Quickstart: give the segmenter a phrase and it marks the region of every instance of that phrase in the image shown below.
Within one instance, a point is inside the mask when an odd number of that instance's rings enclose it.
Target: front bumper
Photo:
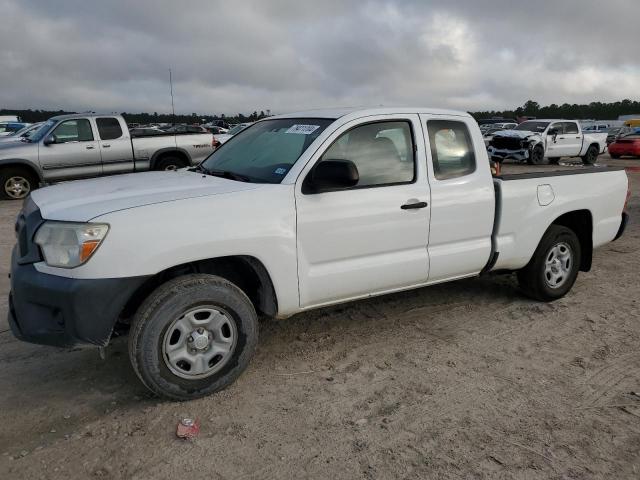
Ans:
[[[498,149],[494,147],[490,146],[487,149],[490,158],[496,160],[501,161],[507,159],[513,159],[519,161],[526,161],[529,157],[529,151],[526,149],[511,150],[507,149]]]
[[[120,314],[133,294],[149,277],[116,278],[106,279],[76,279],[52,275],[38,272],[33,264],[18,264],[17,251],[15,247],[12,256],[11,281],[8,319],[12,332],[18,339],[29,342],[54,346],[70,346],[83,343],[104,346],[108,344],[113,328]]]

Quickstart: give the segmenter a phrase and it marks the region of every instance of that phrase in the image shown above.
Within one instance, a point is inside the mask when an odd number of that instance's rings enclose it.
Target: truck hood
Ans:
[[[95,217],[116,211],[153,204],[228,193],[259,188],[260,184],[245,183],[201,174],[184,169],[177,171],[136,173],[62,183],[34,191],[30,196],[40,209],[43,219],[67,221],[88,221]]]
[[[13,141],[14,137],[0,137],[0,159],[11,158],[24,152],[26,148],[32,148],[37,149],[37,144],[26,142],[22,142],[18,140],[14,140]]]
[[[540,136],[540,134],[535,132],[530,131],[516,130],[505,130],[503,131],[495,132],[493,136],[496,137],[500,137],[519,138],[523,139],[532,136]]]

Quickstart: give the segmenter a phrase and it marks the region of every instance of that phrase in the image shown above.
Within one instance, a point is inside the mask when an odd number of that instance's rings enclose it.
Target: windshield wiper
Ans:
[[[251,179],[247,176],[224,170],[206,170],[205,168],[205,173],[210,174],[208,175],[216,176],[233,180],[245,182],[251,182]]]

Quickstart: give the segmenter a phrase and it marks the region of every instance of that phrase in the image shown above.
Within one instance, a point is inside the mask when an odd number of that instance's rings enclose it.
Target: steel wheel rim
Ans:
[[[559,242],[549,250],[545,259],[544,279],[547,286],[554,289],[559,288],[567,282],[573,268],[573,253],[571,248],[566,242]]]
[[[14,199],[20,199],[26,197],[29,193],[31,189],[29,181],[25,178],[20,176],[15,176],[8,178],[4,185],[4,190],[6,194],[10,197]]]
[[[180,377],[191,380],[206,378],[220,371],[233,355],[237,342],[238,335],[236,323],[232,316],[220,307],[207,305],[194,308],[189,310],[173,321],[165,333],[162,343],[162,356],[165,363],[171,372]]]

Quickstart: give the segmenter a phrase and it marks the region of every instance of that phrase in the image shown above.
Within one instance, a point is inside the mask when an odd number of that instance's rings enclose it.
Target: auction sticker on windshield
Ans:
[[[294,124],[287,130],[284,132],[287,133],[302,134],[307,135],[312,133],[321,127],[318,125],[316,125]]]

